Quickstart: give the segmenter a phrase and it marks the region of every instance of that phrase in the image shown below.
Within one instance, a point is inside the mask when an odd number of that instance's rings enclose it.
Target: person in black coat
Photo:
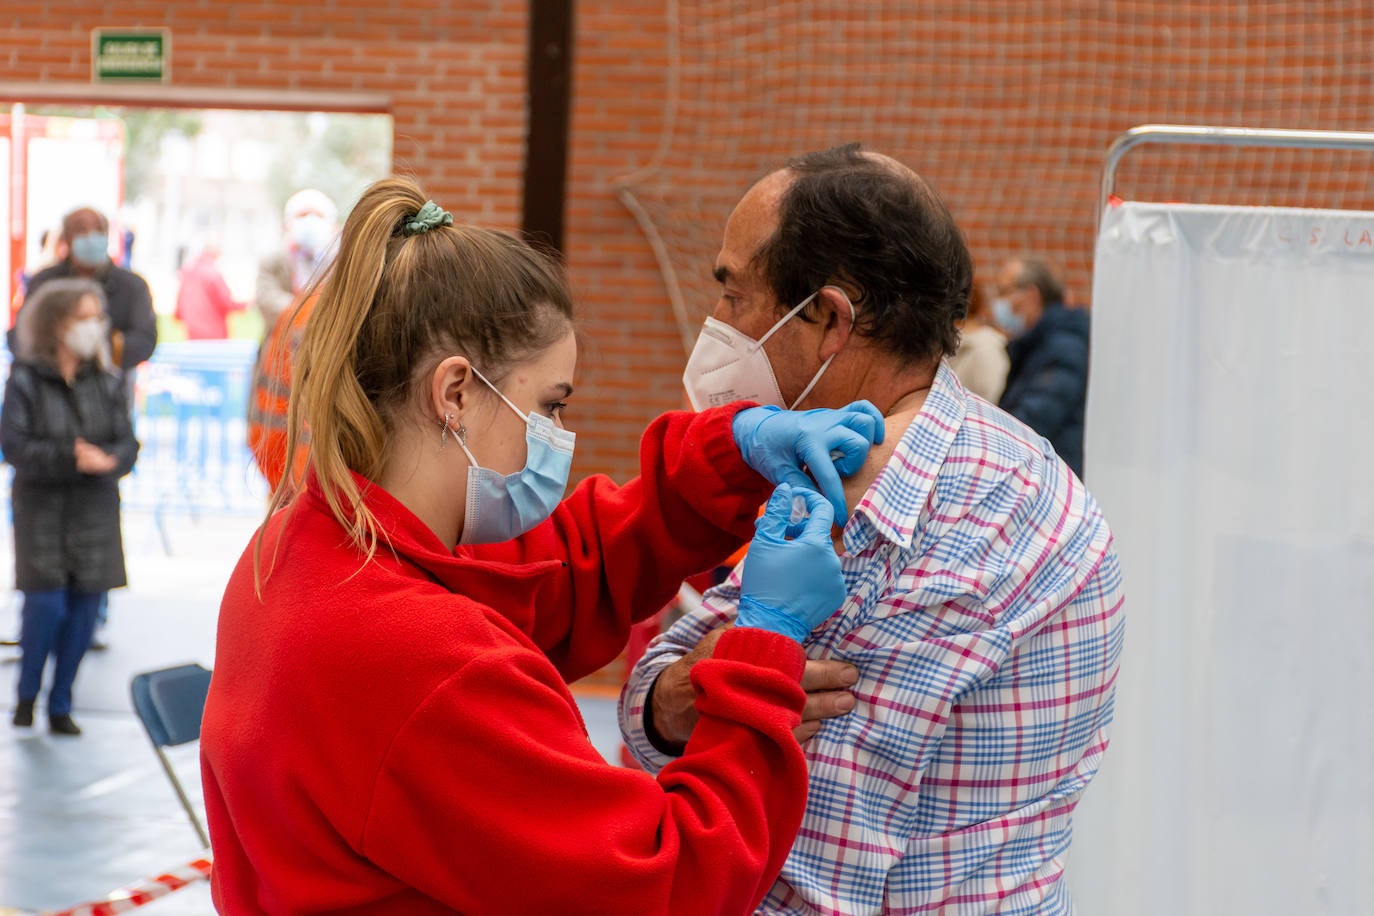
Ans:
[[[75,735],[81,732],[71,717],[73,681],[91,641],[97,607],[107,590],[127,584],[120,524],[119,479],[133,468],[138,452],[122,382],[111,371],[103,291],[91,278],[52,279],[31,295],[21,314],[15,339],[17,346],[0,413],[0,450],[14,469],[12,489],[16,587],[23,592],[20,669],[14,726],[30,726],[49,654],[56,660],[46,708],[53,733]]]
[[[80,277],[92,279],[100,285],[106,306],[108,346],[114,369],[124,382],[126,398],[132,403],[135,367],[152,357],[158,338],[157,320],[148,284],[141,276],[114,263],[109,256],[109,222],[103,214],[89,207],[81,207],[64,215],[59,242],[67,247],[67,254],[62,260],[40,271],[29,279],[26,289],[26,301],[52,280]],[[16,330],[12,329],[8,336],[8,344],[12,352],[17,350]]]
[[[1089,312],[1065,306],[1062,284],[1044,261],[1026,256],[1007,262],[998,277],[997,298],[993,304],[994,318],[1010,338],[1007,349],[1011,364],[999,406],[1049,440],[1060,457],[1082,479],[1085,412],[1089,362]]]

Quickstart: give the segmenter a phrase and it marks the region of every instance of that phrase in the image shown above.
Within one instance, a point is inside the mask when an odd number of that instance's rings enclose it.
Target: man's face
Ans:
[[[64,221],[63,234],[73,266],[81,273],[88,273],[98,269],[108,261],[108,223],[97,213],[87,208],[68,215]]]
[[[70,215],[65,222],[63,235],[68,243],[77,237],[91,233],[102,233],[106,232],[106,227],[98,214],[88,210],[83,210]]]
[[[722,247],[716,259],[714,274],[722,286],[712,316],[733,327],[757,341],[771,329],[785,311],[798,303],[780,303],[753,261],[761,246],[776,231],[780,198],[790,182],[789,172],[775,172],[762,180],[746,193],[727,220]],[[819,362],[813,356],[807,358],[806,333],[815,327],[797,317],[784,324],[765,342],[764,347],[785,402],[790,404],[815,373]]]
[[[1033,327],[1038,321],[1043,311],[1039,290],[1032,284],[1024,282],[1022,278],[1022,264],[1018,261],[1010,261],[1004,264],[998,276],[998,280],[995,290],[996,295],[1007,300],[1013,312],[1021,318],[1026,329]]]
[[[753,261],[760,247],[773,233],[777,226],[778,197],[786,184],[769,176],[748,191],[727,220],[722,247],[716,259],[714,274],[721,286],[720,295],[712,313],[715,318],[731,325],[757,341],[775,322],[778,303]]]

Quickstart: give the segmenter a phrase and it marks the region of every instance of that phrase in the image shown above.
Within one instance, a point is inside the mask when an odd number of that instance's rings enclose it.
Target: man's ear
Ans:
[[[467,358],[460,356],[453,356],[445,359],[435,367],[431,375],[429,395],[430,410],[435,423],[441,423],[451,417],[453,427],[457,426],[464,413],[471,405],[471,384],[475,377]]]
[[[818,318],[824,330],[819,356],[823,359],[827,359],[844,349],[852,334],[856,317],[855,308],[849,295],[840,286],[828,285],[821,288],[816,297],[816,304],[820,312]]]

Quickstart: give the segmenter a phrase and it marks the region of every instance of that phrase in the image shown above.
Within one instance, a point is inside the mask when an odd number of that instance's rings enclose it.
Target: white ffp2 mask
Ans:
[[[106,339],[105,322],[99,318],[89,318],[76,321],[66,331],[63,341],[70,352],[79,359],[90,359],[96,357]]]
[[[756,341],[731,326],[712,317],[707,317],[684,371],[683,382],[691,405],[696,411],[741,400],[753,401],[765,406],[796,408],[820,380],[835,355],[827,358],[790,407],[785,404],[763,344],[779,329],[819,295],[818,289],[787,313]],[[854,325],[854,308],[850,302],[851,332]]]

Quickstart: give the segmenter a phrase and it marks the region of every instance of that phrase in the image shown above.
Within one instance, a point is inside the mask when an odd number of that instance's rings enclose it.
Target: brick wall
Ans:
[[[751,181],[797,152],[854,140],[897,156],[916,168],[942,193],[969,238],[982,282],[988,282],[1004,259],[1026,251],[1046,254],[1063,268],[1072,300],[1088,305],[1095,214],[1105,150],[1125,130],[1145,122],[1340,130],[1374,130],[1374,7],[1358,0],[1319,4],[1273,0],[1248,4],[1005,0],[863,3],[817,0],[787,4],[714,0],[632,3],[584,0],[579,4],[569,232],[570,258],[594,352],[585,407],[593,416],[582,439],[592,467],[628,475],[630,437],[652,414],[678,406],[684,335],[690,339],[715,297],[709,271],[728,210]],[[1128,154],[1118,174],[1117,192],[1140,199],[1374,209],[1374,156],[1369,153],[1144,146]],[[660,236],[683,287],[684,320],[675,320],[643,235],[612,192],[629,169],[639,169],[624,185]]]
[[[802,0],[789,4],[726,0],[582,0],[577,4],[566,248],[586,341],[572,421],[580,436],[575,475],[604,471],[622,479],[634,472],[637,434],[655,414],[679,405],[684,346],[714,298],[708,270],[728,208],[753,178],[792,153],[853,139],[902,157],[940,189],[966,231],[985,280],[1005,256],[1025,250],[1046,252],[1064,265],[1075,299],[1089,298],[1094,211],[1103,152],[1115,135],[1147,122],[1342,129],[1374,128],[1374,10],[1366,0],[1223,2],[952,0]],[[168,26],[173,32],[173,86],[382,94],[391,99],[397,169],[412,170],[435,198],[464,217],[507,229],[519,222],[523,161],[526,4],[507,0],[316,0],[310,3],[129,0],[115,7],[84,0],[6,0],[0,30],[1,79],[88,82],[90,27]],[[1371,207],[1370,156],[1356,153],[1239,152],[1146,148],[1129,157],[1118,182],[1123,194],[1144,198]],[[626,189],[662,237],[683,286],[683,316],[674,316],[654,254],[616,189]]]
[[[264,0],[127,0],[119,4],[77,0],[5,0],[0,28],[0,55],[5,80],[90,83],[91,28],[170,28],[172,36],[172,87],[181,88],[383,94],[391,98],[396,169],[412,171],[432,196],[475,221],[508,228],[518,225],[523,162],[526,4],[494,0],[317,0],[311,3]]]

